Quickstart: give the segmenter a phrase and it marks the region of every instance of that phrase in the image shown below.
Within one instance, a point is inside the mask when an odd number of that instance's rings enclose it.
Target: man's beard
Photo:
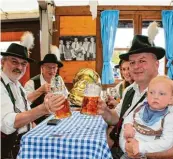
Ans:
[[[16,68],[15,70],[14,68],[13,72],[12,70],[13,74],[11,77],[13,81],[17,81],[21,79],[23,75],[22,71]]]

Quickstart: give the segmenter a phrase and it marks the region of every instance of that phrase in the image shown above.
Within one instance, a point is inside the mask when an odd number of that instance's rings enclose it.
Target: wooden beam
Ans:
[[[57,45],[59,49],[59,44],[60,30],[60,16],[56,16],[56,22],[55,20],[53,27],[54,25],[54,29],[55,31],[53,33],[53,38],[52,43],[53,45]]]
[[[102,63],[103,59],[102,50],[101,33],[101,29],[100,18],[100,14],[98,14],[96,20],[96,73],[97,71],[101,78],[102,70]]]
[[[47,10],[47,2],[44,0],[37,0],[40,8],[43,10]]]
[[[138,11],[136,10],[141,11],[155,11],[168,10],[172,10],[172,7],[170,6],[137,6],[133,5],[135,6],[123,5],[116,5],[114,6],[98,6],[98,10],[115,10],[115,9],[123,11],[131,11],[129,10],[134,11]]]
[[[55,15],[57,16],[58,15],[64,16],[71,15],[77,16],[78,15],[87,15],[85,16],[91,15],[90,9],[89,6],[75,6],[71,7],[68,6],[64,7],[56,7]]]
[[[142,16],[139,14],[135,14],[133,19],[134,19],[133,23],[134,27],[134,32],[135,36],[137,34],[142,34]]]
[[[125,11],[132,11],[131,14],[134,14],[135,11],[140,11],[138,12],[145,11],[157,11],[168,10],[172,10],[172,7],[170,6],[98,6],[97,10],[99,11],[110,10],[118,10],[122,11],[119,13],[121,14],[121,12]],[[91,15],[89,6],[66,6],[62,7],[56,7],[56,15],[65,15],[63,16],[68,15]],[[129,14],[127,12],[125,13]]]
[[[18,13],[14,12],[10,12],[5,14],[6,13],[1,13],[0,16],[1,16],[1,20],[6,20],[17,19],[21,19],[19,20],[24,19],[40,18],[39,17],[39,12],[37,11],[33,11],[35,12],[22,12]]]

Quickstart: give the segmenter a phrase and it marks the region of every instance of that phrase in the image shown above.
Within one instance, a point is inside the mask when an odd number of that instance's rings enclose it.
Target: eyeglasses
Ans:
[[[28,62],[27,61],[19,62],[17,59],[8,57],[7,59],[9,60],[12,65],[17,66],[21,65],[23,68],[27,66]]]
[[[44,65],[44,67],[48,70],[53,70],[51,69],[55,70],[59,68],[56,66],[52,66]]]

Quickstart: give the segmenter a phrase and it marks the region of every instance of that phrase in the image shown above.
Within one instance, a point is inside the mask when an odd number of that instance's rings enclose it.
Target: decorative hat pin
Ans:
[[[20,45],[21,43],[21,45],[26,47],[28,51],[28,56],[29,58],[31,53],[30,50],[31,49],[34,47],[34,37],[32,33],[28,31],[26,32],[22,35]]]
[[[21,38],[21,40],[20,44],[15,43],[11,43],[9,47],[7,48],[6,52],[1,52],[1,55],[4,56],[12,56],[20,58],[26,60],[31,63],[31,62],[35,62],[35,60],[31,58],[29,58],[29,49],[33,48],[34,44],[34,38],[32,33],[27,31],[28,32],[25,32]]]
[[[156,22],[151,22],[148,28],[148,36],[142,35],[136,35],[133,37],[132,44],[128,52],[123,54],[120,54],[119,57],[120,59],[125,60],[129,60],[129,56],[133,54],[148,53],[152,53],[156,56],[157,60],[159,60],[164,57],[165,53],[165,49],[161,47],[157,46],[155,46],[154,41],[155,38],[158,32],[158,26]]]
[[[154,47],[154,42],[155,38],[159,31],[158,28],[158,24],[155,20],[154,22],[150,23],[148,27],[148,39],[152,47],[153,45]]]
[[[62,61],[60,59],[60,52],[57,46],[55,45],[50,45],[50,51],[51,53],[56,55],[58,61]]]

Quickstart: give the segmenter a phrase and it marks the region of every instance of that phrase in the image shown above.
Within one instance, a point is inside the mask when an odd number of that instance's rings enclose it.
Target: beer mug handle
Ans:
[[[101,99],[105,102],[109,99],[108,98],[107,90],[101,90],[101,94],[100,95]]]

